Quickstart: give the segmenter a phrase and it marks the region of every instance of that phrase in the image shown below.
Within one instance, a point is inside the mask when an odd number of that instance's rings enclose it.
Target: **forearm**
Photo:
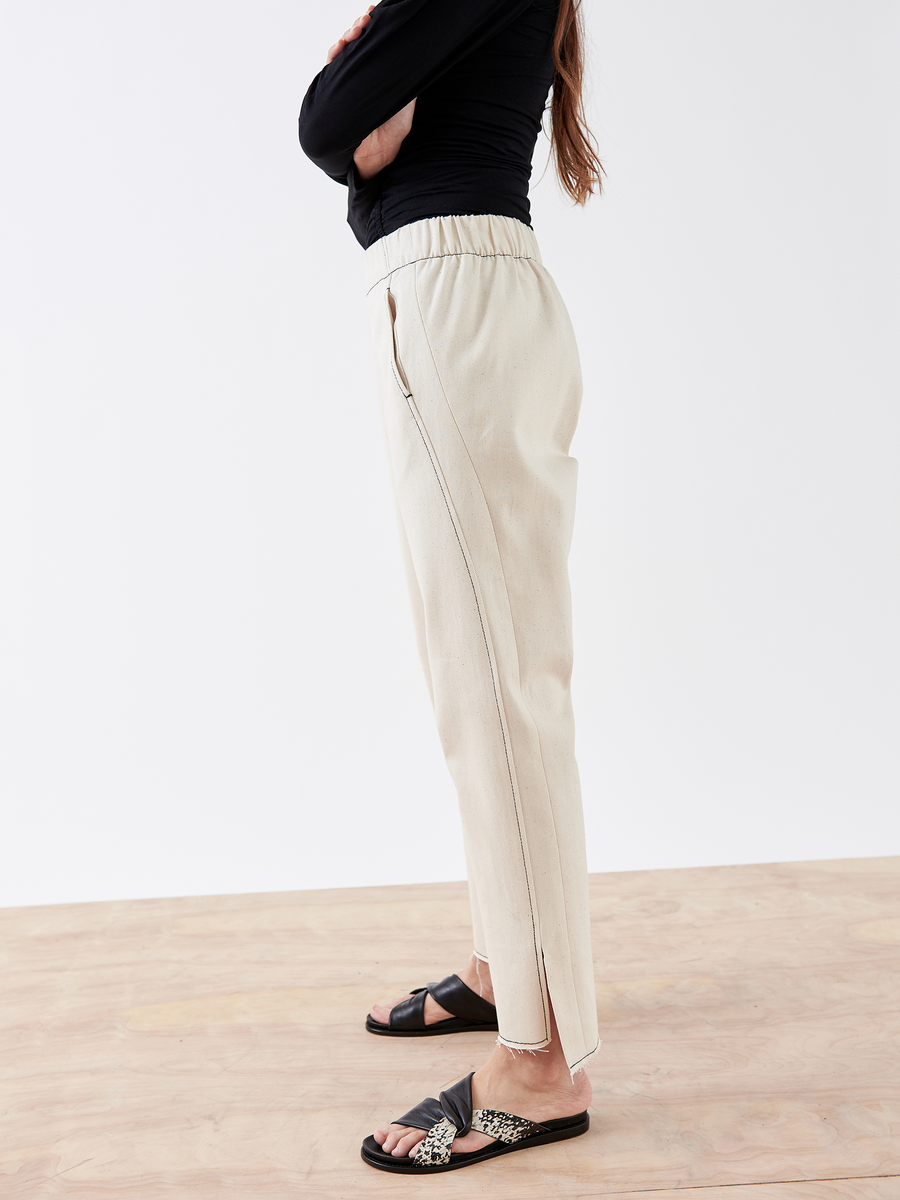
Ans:
[[[400,110],[417,93],[412,92],[403,99],[411,71],[403,68],[404,57],[425,33],[424,27],[408,28],[418,13],[429,4],[429,0],[387,0],[373,10],[371,19],[357,39],[346,46],[313,80],[305,96],[300,114],[299,131],[301,146],[309,158],[332,178],[345,181],[353,163],[354,152],[371,133]]]
[[[494,35],[529,6],[531,0],[381,0],[359,37],[348,45],[314,79],[306,95],[300,115],[300,142],[307,156],[331,177],[345,182],[356,150],[371,133],[399,114],[419,94],[460,59]]]

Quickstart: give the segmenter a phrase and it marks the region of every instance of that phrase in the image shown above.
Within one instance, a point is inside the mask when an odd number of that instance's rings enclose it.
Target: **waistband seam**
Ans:
[[[529,254],[516,254],[505,252],[484,253],[475,251],[464,251],[460,250],[437,254],[427,254],[400,264],[387,270],[387,254],[384,255],[386,272],[367,289],[366,295],[387,278],[396,272],[419,262],[442,258],[467,256],[487,258],[505,257],[520,260],[537,262],[536,256]]]

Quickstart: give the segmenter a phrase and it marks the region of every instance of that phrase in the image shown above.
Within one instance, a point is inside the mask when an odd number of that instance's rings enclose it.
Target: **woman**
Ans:
[[[375,1167],[414,1174],[448,1169],[587,1131],[591,1088],[583,1067],[599,1046],[589,936],[586,859],[570,700],[571,622],[566,563],[573,519],[576,463],[567,455],[582,395],[578,354],[566,309],[542,263],[529,221],[528,187],[532,155],[551,84],[553,140],[560,180],[580,204],[600,185],[600,167],[582,119],[578,0],[381,0],[336,43],[305,97],[300,119],[300,142],[312,161],[349,189],[349,224],[365,249],[369,315],[402,542],[419,645],[445,755],[459,795],[469,875],[476,953],[460,973],[370,1012],[366,1028],[383,1036],[426,1036],[480,1028],[498,1030],[497,1045],[482,1069],[365,1140],[362,1158]],[[419,816],[422,842],[441,836],[423,811]]]

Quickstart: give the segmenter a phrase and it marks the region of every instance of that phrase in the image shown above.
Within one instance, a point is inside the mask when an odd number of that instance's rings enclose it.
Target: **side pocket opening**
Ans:
[[[391,334],[391,366],[399,387],[407,398],[412,394],[409,385],[398,355],[395,329],[396,315],[396,300],[388,287],[385,291],[385,297]]]

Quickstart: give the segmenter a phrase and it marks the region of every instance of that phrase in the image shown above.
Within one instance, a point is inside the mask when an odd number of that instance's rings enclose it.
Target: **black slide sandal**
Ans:
[[[496,1008],[479,996],[455,974],[416,990],[409,997],[392,1008],[389,1023],[380,1023],[368,1015],[365,1024],[368,1031],[382,1036],[419,1037],[484,1030],[494,1032],[498,1030]],[[455,1013],[454,1017],[429,1025],[424,1022],[424,1005],[427,994],[431,994],[435,1001],[448,1011]]]
[[[381,1170],[412,1175],[449,1171],[519,1150],[572,1138],[588,1131],[590,1124],[589,1114],[585,1111],[570,1117],[537,1123],[513,1115],[492,1110],[473,1110],[471,1084],[474,1072],[442,1093],[439,1100],[430,1097],[394,1123],[429,1131],[414,1157],[396,1157],[383,1151],[371,1135],[362,1143],[361,1158],[369,1165]],[[451,1153],[452,1141],[474,1129],[498,1140],[483,1149],[468,1153]]]

